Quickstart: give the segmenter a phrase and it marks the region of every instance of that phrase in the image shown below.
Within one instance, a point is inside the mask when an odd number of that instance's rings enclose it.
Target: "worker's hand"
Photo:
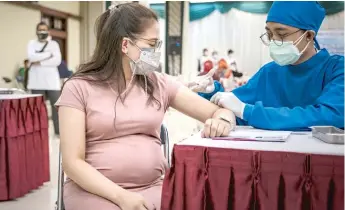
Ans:
[[[230,110],[238,117],[242,119],[243,119],[243,114],[245,106],[245,103],[244,103],[240,100],[231,92],[218,92],[212,97],[210,101],[215,104],[219,106]]]
[[[195,77],[197,78],[187,84],[187,87],[191,89],[192,91],[196,92],[207,93],[211,93],[213,92],[215,88],[213,78],[212,78],[217,69],[218,68],[213,68],[213,69],[209,71],[206,75]]]

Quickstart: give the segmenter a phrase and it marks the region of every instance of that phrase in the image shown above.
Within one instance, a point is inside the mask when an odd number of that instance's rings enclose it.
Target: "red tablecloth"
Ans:
[[[319,155],[285,152],[257,151],[223,148],[214,148],[197,146],[175,145],[172,158],[172,166],[166,175],[163,186],[162,205],[162,210],[244,210],[248,209],[263,210],[306,210],[344,210],[344,156],[337,156]]]
[[[14,99],[6,99],[0,100],[0,200],[8,200],[20,197],[32,190],[37,188],[45,182],[50,181],[49,164],[49,154],[48,119],[46,107],[42,96],[29,97]]]

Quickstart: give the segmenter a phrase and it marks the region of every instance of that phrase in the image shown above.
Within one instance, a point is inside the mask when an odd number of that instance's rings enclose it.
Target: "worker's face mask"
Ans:
[[[39,40],[46,40],[47,39],[49,34],[48,31],[47,31],[41,30],[43,31],[37,31],[37,33],[36,33]]]
[[[140,75],[146,75],[150,73],[159,69],[159,65],[161,53],[156,51],[156,48],[141,48],[136,45],[133,41],[130,41],[140,52],[139,58],[136,60],[130,58],[131,60],[130,64],[133,74]]]
[[[307,44],[304,49],[300,52],[297,46],[303,39],[307,33],[307,31],[295,41],[285,41],[279,46],[275,44],[274,40],[271,41],[269,47],[270,55],[273,60],[278,64],[281,66],[290,65],[296,63],[307,48],[310,42],[310,40]]]

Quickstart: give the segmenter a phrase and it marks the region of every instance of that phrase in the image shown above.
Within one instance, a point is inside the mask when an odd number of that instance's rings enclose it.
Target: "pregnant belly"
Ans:
[[[107,140],[88,143],[86,150],[86,161],[108,178],[122,187],[127,188],[140,187],[144,187],[153,183],[160,179],[160,178],[165,172],[167,164],[160,146],[159,140],[151,137],[138,135],[118,138],[111,140]]]

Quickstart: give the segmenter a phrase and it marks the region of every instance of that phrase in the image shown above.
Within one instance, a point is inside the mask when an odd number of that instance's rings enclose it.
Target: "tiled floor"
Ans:
[[[43,185],[43,186],[21,198],[12,201],[0,202],[0,210],[53,210],[55,206],[55,202],[57,198],[58,165],[59,143],[59,139],[55,138],[53,134],[53,129],[52,122],[50,122],[50,137],[49,141],[50,149],[50,169],[51,181]],[[172,147],[174,143],[178,142],[191,135],[195,130],[197,126],[196,121],[179,113],[174,110],[169,110],[165,118],[164,123],[167,125],[169,133],[170,145]]]

